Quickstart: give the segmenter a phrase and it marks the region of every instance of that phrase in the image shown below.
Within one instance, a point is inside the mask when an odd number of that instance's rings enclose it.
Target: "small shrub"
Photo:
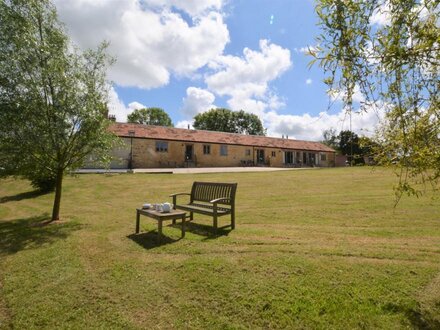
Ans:
[[[39,191],[42,192],[50,192],[55,190],[56,182],[56,176],[48,173],[37,173],[39,172],[32,174],[27,177],[31,182],[31,185]]]

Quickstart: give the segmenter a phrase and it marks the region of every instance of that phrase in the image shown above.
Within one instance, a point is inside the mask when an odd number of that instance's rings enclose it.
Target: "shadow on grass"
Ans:
[[[214,228],[210,225],[201,224],[188,221],[185,224],[186,231],[190,232],[197,235],[206,236],[203,240],[208,240],[217,238],[221,236],[228,236],[231,231],[232,230],[229,225],[221,227],[218,228],[217,231],[214,231]],[[172,226],[177,228],[181,228],[181,223],[177,224],[172,225]]]
[[[33,191],[30,191],[9,196],[5,196],[0,198],[0,204],[1,204],[13,201],[20,201],[24,199],[28,199],[35,198],[46,194],[49,192],[44,192],[37,190]]]
[[[158,242],[157,237],[158,234],[156,230],[151,230],[151,231],[138,234],[131,234],[126,237],[130,239],[142,247],[146,249],[150,249],[161,246],[177,242],[183,238],[173,239],[162,234],[160,243]],[[191,222],[186,222],[185,227],[186,231],[203,236],[207,236],[202,240],[214,239],[221,236],[227,236],[232,229],[224,229],[226,228],[230,228],[230,226],[226,226],[218,228],[216,232],[213,231],[213,227],[208,225],[199,224]],[[168,226],[181,229],[181,223],[171,224]]]
[[[150,249],[169,244],[174,243],[180,240],[181,238],[177,239],[173,239],[169,237],[162,234],[160,244],[157,240],[158,235],[157,231],[153,230],[151,231],[138,234],[131,234],[126,237],[130,239],[142,247],[146,249]]]
[[[440,329],[440,323],[435,320],[425,317],[420,311],[392,303],[387,303],[383,308],[384,311],[394,313],[400,313],[404,314],[406,318],[410,321],[412,326],[416,329],[421,329],[425,330],[434,329]]]
[[[25,218],[10,220],[4,220],[0,222],[0,256],[2,255],[13,254],[22,250],[37,248],[54,242],[60,239],[64,239],[72,232],[81,228],[80,224],[74,222],[43,224],[51,218],[46,214],[43,215]]]

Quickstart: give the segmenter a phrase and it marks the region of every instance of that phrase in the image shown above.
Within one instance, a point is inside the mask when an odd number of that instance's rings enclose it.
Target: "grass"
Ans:
[[[135,174],[111,175],[84,175],[66,178],[61,208],[62,223],[45,226],[37,226],[49,218],[53,195],[35,195],[26,181],[8,179],[0,181],[0,328],[202,328],[311,328],[315,329],[368,328],[396,329],[409,328],[440,328],[440,201],[429,196],[418,198],[403,198],[397,208],[393,208],[394,196],[392,188],[397,179],[387,169],[343,168],[303,171],[185,175]],[[170,193],[188,191],[194,180],[237,182],[237,227],[235,231],[223,230],[219,236],[210,232],[211,219],[197,215],[184,239],[180,239],[180,225],[164,227],[164,239],[161,245],[156,244],[156,223],[145,218],[141,219],[141,234],[134,236],[135,208],[145,202],[167,201]],[[220,219],[220,225],[229,223],[226,217]]]

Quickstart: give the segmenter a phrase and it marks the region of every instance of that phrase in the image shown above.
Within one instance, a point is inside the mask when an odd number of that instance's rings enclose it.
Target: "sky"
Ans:
[[[160,107],[168,113],[176,127],[187,128],[195,115],[217,107],[246,111],[258,115],[267,131],[267,136],[280,137],[285,134],[291,138],[305,140],[322,140],[322,131],[333,128],[337,131],[349,129],[350,121],[340,102],[329,98],[322,70],[317,64],[309,68],[310,56],[306,54],[307,48],[316,45],[316,38],[320,32],[312,0],[66,0],[54,0],[61,21],[65,23],[67,31],[73,42],[82,49],[95,48],[104,40],[110,43],[108,51],[117,61],[107,72],[113,84],[110,90],[109,111],[120,122],[125,122],[129,113],[142,107]],[[359,134],[370,135],[379,119],[376,112],[352,115],[352,129]]]

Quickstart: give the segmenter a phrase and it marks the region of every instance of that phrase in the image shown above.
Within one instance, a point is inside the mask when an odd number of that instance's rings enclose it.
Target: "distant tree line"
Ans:
[[[172,127],[174,126],[170,117],[163,109],[155,107],[149,107],[151,108],[146,108],[134,110],[132,113],[127,116],[127,121],[130,123],[137,123],[147,125],[152,125]]]
[[[195,129],[243,134],[252,135],[265,135],[266,131],[261,121],[257,115],[248,113],[243,110],[235,111],[223,108],[216,108],[199,114],[194,117],[194,123],[193,125]],[[130,123],[136,123],[148,125],[157,125],[159,126],[174,127],[170,117],[163,109],[154,107],[150,108],[138,109],[129,114],[127,120]]]
[[[379,147],[378,143],[366,136],[359,136],[355,133],[349,130],[344,130],[337,133],[335,129],[331,128],[323,132],[324,139],[322,143],[334,149],[338,153],[346,156],[351,165],[359,165],[365,163],[365,157],[373,157],[373,158]]]
[[[220,108],[218,109],[212,109],[206,112],[198,114],[194,118],[194,128],[204,130],[218,131],[251,135],[265,135],[266,131],[263,126],[261,121],[257,115],[248,113],[242,110],[238,111],[232,111],[228,109]]]

